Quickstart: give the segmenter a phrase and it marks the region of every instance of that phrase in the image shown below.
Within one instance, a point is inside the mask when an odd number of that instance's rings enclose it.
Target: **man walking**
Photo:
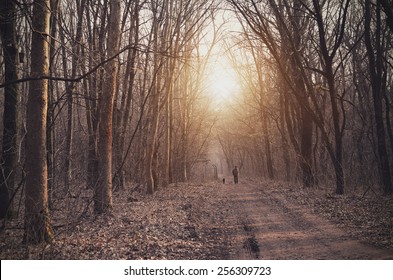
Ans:
[[[232,171],[232,173],[234,177],[234,183],[237,184],[238,184],[238,170],[236,165]]]

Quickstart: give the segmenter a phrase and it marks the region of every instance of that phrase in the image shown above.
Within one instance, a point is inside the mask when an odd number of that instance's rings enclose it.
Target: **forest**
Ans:
[[[70,254],[59,257],[59,252],[86,223],[110,229],[111,225],[140,223],[139,234],[148,228],[142,216],[161,225],[170,215],[174,227],[185,234],[187,240],[202,238],[197,230],[207,214],[210,222],[219,219],[206,210],[227,209],[224,200],[232,198],[224,186],[232,190],[232,170],[236,165],[240,174],[240,184],[264,186],[273,198],[277,189],[291,193],[296,190],[303,196],[314,196],[319,190],[326,199],[361,205],[369,197],[378,209],[384,230],[381,239],[393,249],[393,178],[393,2],[389,0],[78,0],[1,0],[0,5],[0,237],[1,258],[89,258]],[[211,254],[201,255],[173,254],[172,258],[236,258],[240,255],[223,254],[218,247],[219,234],[209,232],[200,244],[211,244]],[[260,257],[252,235],[243,247],[253,252],[252,258]],[[91,258],[144,258],[137,255],[92,255]],[[62,242],[50,255],[43,252],[54,242]],[[180,229],[176,223],[184,211],[187,225]],[[216,203],[217,207],[201,205],[202,201]],[[278,195],[272,205],[281,205]],[[159,212],[170,209],[168,217]],[[198,205],[199,213],[189,212]],[[35,256],[30,250],[34,248],[39,248]],[[223,220],[231,218],[219,212]],[[109,240],[102,239],[101,244],[109,244]],[[149,257],[166,257],[157,253]],[[285,255],[284,259],[300,256]]]

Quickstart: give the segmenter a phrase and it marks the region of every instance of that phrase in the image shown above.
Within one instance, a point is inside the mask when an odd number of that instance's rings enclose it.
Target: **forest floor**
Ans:
[[[237,184],[221,184],[217,182],[196,184],[175,184],[156,192],[154,196],[143,195],[139,188],[130,188],[114,194],[114,207],[112,215],[95,217],[91,212],[91,194],[87,193],[72,197],[65,206],[59,203],[52,213],[56,239],[52,244],[47,245],[27,246],[22,243],[23,229],[22,218],[7,223],[5,228],[0,233],[0,259],[393,259],[393,197],[381,197],[370,191],[365,195],[364,190],[341,196],[333,195],[331,190],[320,188],[313,190],[307,190],[284,183],[270,181],[246,180]],[[69,214],[65,218],[64,211]]]

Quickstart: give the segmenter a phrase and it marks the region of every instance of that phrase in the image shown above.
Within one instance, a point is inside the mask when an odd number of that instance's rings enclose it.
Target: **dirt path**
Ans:
[[[379,249],[356,240],[353,236],[359,237],[358,232],[348,231],[348,227],[340,227],[321,215],[313,213],[310,205],[302,205],[294,197],[310,197],[310,193],[301,194],[301,190],[295,189],[272,182],[242,181],[239,185],[214,183],[192,183],[174,184],[167,188],[161,189],[151,196],[131,187],[115,194],[113,215],[96,217],[91,210],[85,213],[74,212],[75,222],[66,227],[57,227],[55,243],[48,245],[26,246],[21,243],[23,232],[23,218],[11,222],[6,230],[0,232],[0,259],[185,259],[319,259],[393,259],[393,250]],[[387,220],[384,229],[372,235],[380,235],[383,242],[391,242],[391,221]],[[65,224],[70,219],[53,210],[54,225]],[[83,202],[79,201],[72,209],[83,209]],[[369,218],[365,223],[375,223]]]
[[[285,194],[278,190],[262,188],[254,184],[246,183],[241,183],[237,185],[228,185],[222,190],[228,197],[228,201],[231,205],[231,215],[227,216],[229,224],[234,226],[227,231],[227,235],[234,247],[230,255],[231,259],[393,259],[393,252],[373,247],[362,243],[352,238],[335,225],[318,215],[314,214],[309,210],[294,204],[287,200]]]

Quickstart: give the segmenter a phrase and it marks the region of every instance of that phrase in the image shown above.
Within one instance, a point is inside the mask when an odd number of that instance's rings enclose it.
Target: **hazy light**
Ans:
[[[225,104],[234,100],[236,96],[240,91],[240,82],[237,73],[233,68],[229,60],[229,56],[226,54],[225,39],[230,39],[231,33],[241,30],[241,27],[232,13],[227,13],[223,10],[218,13],[215,19],[215,28],[211,25],[206,37],[204,43],[201,47],[202,55],[207,54],[207,48],[212,45],[214,30],[219,33],[215,34],[220,38],[213,47],[206,69],[206,77],[204,81],[204,88],[206,89],[208,96],[212,98],[212,102],[225,105]],[[220,26],[219,31],[217,31],[217,26]]]
[[[209,95],[217,102],[228,102],[232,101],[235,96],[239,91],[239,84],[237,76],[235,71],[231,67],[225,58],[220,58],[212,62],[207,70],[208,74],[207,81],[207,90]]]

